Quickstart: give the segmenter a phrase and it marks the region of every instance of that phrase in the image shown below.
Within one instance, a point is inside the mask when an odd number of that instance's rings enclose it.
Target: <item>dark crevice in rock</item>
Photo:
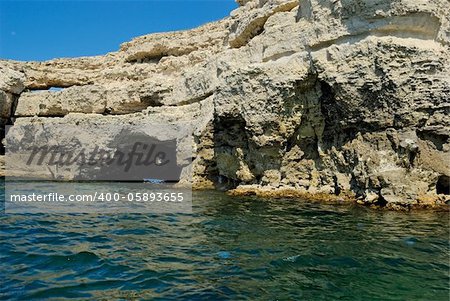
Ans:
[[[13,101],[11,105],[9,117],[7,124],[11,124],[10,125],[14,124],[14,119],[15,113],[18,103],[18,102],[20,95],[16,94],[13,94]]]
[[[161,92],[157,92],[150,95],[144,95],[140,96],[140,103],[131,103],[127,105],[122,105],[118,110],[114,110],[114,108],[106,107],[102,115],[124,115],[137,113],[141,112],[149,107],[161,107],[165,105],[162,101],[164,97],[163,97]]]
[[[351,174],[350,185],[350,190],[354,192],[357,199],[362,199],[365,197],[365,193],[364,190],[362,190],[358,181],[354,174],[354,173]]]
[[[212,91],[198,97],[193,98],[188,100],[183,101],[176,104],[170,106],[182,106],[189,105],[195,103],[200,102],[206,99],[214,94],[214,92]]]
[[[338,182],[337,176],[335,175],[333,176],[334,190],[334,194],[336,195],[340,195],[341,193],[342,192]]]
[[[379,132],[391,130],[402,130],[404,127],[401,122],[392,124],[384,124],[376,120],[365,119],[363,115],[368,113],[357,107],[350,106],[348,102],[340,99],[335,96],[340,92],[324,81],[319,81],[322,93],[321,102],[321,106],[325,121],[325,125],[323,137],[324,147],[328,148],[332,146],[338,148],[355,139],[358,134],[364,135],[366,133]],[[383,86],[383,90],[387,92],[388,96],[375,93],[372,94],[365,91],[366,97],[361,102],[361,107],[371,112],[385,112],[387,107],[394,112],[400,110],[400,100],[395,103],[388,93],[394,89],[387,84]]]
[[[214,134],[213,138],[214,144],[214,157],[213,161],[217,163],[217,176],[218,181],[217,185],[219,189],[234,189],[239,185],[241,181],[236,174],[240,167],[238,158],[236,158],[236,152],[238,148],[243,151],[241,160],[248,162],[249,143],[250,139],[245,128],[245,120],[240,116],[215,116],[214,121]]]
[[[388,202],[383,196],[381,192],[381,188],[378,192],[378,198],[374,204],[375,205],[381,207],[386,207],[388,203]]]
[[[154,95],[141,96],[140,99],[143,106],[149,107],[160,107],[164,105],[161,101],[161,96],[160,98],[158,94],[152,94]]]
[[[436,184],[436,193],[439,194],[450,195],[450,177],[446,175],[440,175]]]
[[[125,59],[126,62],[134,64],[138,63],[144,63],[157,64],[165,57],[170,57],[168,56],[177,57],[188,55],[195,51],[199,48],[194,45],[190,47],[180,48],[171,48],[164,46],[153,46],[156,48],[149,51],[142,51],[132,54]]]
[[[0,120],[0,126],[1,124],[0,131],[0,155],[4,155],[5,153],[5,148],[2,142],[5,137],[6,131],[5,126],[10,126],[14,124],[15,118],[14,118],[18,100],[20,95],[16,94],[12,94],[13,100],[11,104],[10,112],[9,113],[9,117],[5,120]]]
[[[268,57],[265,57],[263,60],[263,62],[275,61],[280,59],[283,58],[291,56],[297,53],[296,51],[287,51],[279,53],[278,53]]]
[[[324,117],[325,124],[323,136],[323,141],[324,147],[329,148],[333,146],[339,149],[349,141],[355,139],[358,133],[361,132],[361,128],[356,124],[354,125],[348,124],[344,127],[341,122],[342,120],[346,118],[345,108],[342,107],[336,99],[334,90],[326,81],[319,81],[319,83],[322,95],[320,100],[321,110]]]
[[[215,188],[220,191],[227,191],[233,189],[234,189],[239,185],[239,181],[235,179],[230,178],[222,175],[218,175],[217,178],[217,182],[215,182]]]
[[[138,58],[134,58],[128,59],[125,61],[132,64],[140,64],[144,63],[151,64],[158,64],[161,60],[163,58],[168,56],[170,55],[163,54],[159,54],[161,55],[147,56],[143,56]]]
[[[430,141],[434,146],[435,146],[436,150],[443,151],[443,146],[448,142],[449,136],[436,133],[430,130],[425,130],[421,129],[423,130],[417,130],[416,132],[418,137],[422,140]]]
[[[112,115],[113,113],[113,109],[109,107],[106,107],[103,113],[101,114],[105,116],[109,115]]]

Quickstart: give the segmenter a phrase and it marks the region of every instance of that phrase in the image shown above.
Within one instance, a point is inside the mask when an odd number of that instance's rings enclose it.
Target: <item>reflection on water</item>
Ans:
[[[362,208],[329,206],[290,200],[264,200],[252,198],[231,198],[219,192],[200,192],[193,195],[194,214],[129,214],[115,215],[83,214],[61,215],[0,215],[0,276],[3,282],[0,288],[0,298],[11,300],[54,298],[96,299],[215,300],[227,299],[236,300],[337,300],[449,300],[449,214],[445,212],[424,212],[406,213],[373,211]]]

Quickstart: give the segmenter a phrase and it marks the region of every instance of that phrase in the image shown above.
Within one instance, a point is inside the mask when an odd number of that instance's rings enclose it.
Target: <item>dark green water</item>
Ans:
[[[51,299],[100,300],[449,300],[449,214],[444,212],[397,213],[372,211],[364,208],[327,206],[290,200],[270,200],[231,198],[216,192],[194,193],[194,213],[157,215],[146,214],[120,215],[0,215],[0,300],[15,300]]]

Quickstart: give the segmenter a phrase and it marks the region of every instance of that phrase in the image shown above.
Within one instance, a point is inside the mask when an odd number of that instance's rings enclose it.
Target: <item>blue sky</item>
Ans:
[[[44,1],[0,0],[0,58],[4,59],[27,60],[45,60],[60,57],[72,57],[104,54],[118,49],[120,44],[140,35],[151,33],[192,28],[210,21],[217,20],[229,15],[230,11],[237,7],[234,0],[154,0],[140,1],[108,0],[92,1],[85,0],[73,1],[62,0],[58,1]]]

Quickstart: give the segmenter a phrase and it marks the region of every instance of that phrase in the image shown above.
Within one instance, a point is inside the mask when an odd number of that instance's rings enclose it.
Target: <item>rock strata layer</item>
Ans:
[[[196,145],[193,166],[195,187],[229,189],[236,193],[270,195],[314,195],[355,200],[362,204],[398,209],[439,205],[449,201],[450,154],[450,7],[447,0],[303,0],[238,0],[240,6],[227,18],[192,30],[146,35],[123,44],[119,51],[102,56],[34,62],[0,61],[0,120],[2,124],[52,123],[76,124],[102,121],[111,123],[132,122],[143,119],[168,123],[182,121],[192,125]]]

